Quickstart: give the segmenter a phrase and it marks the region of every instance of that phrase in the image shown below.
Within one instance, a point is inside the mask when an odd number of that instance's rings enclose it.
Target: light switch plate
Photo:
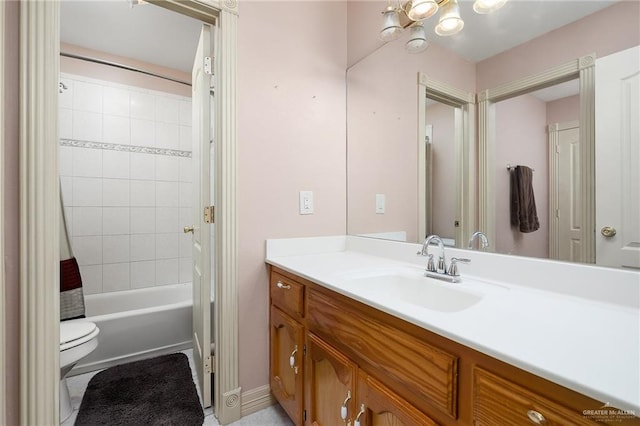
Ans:
[[[375,199],[376,202],[375,206],[375,210],[376,214],[383,214],[385,213],[386,205],[385,194],[376,194]]]
[[[314,210],[313,197],[313,191],[299,191],[299,210],[301,215],[313,214]]]

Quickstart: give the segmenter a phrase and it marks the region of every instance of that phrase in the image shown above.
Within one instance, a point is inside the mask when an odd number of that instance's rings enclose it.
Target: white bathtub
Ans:
[[[192,346],[192,295],[191,284],[173,285],[91,295],[85,296],[85,300],[87,320],[96,323],[100,330],[99,343],[96,349],[73,369],[70,375],[74,375],[140,359],[187,349]]]

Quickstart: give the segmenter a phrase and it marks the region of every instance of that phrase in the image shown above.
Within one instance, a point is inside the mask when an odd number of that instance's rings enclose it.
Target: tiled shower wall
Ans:
[[[191,236],[182,234],[182,227],[192,223],[191,194],[192,169],[191,150],[191,98],[62,73],[61,82],[67,87],[60,95],[60,132],[59,163],[64,210],[73,250],[80,266],[85,294],[89,294],[191,282]]]

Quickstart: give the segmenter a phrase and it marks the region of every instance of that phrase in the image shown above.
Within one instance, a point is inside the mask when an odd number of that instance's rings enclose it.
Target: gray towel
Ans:
[[[79,267],[72,251],[67,230],[62,200],[62,195],[60,198],[60,321],[85,317],[85,307],[82,283]]]
[[[520,232],[525,233],[533,232],[539,229],[540,225],[537,214],[535,199],[532,183],[533,179],[533,170],[526,166],[517,166],[510,174],[510,196],[511,218],[511,225],[518,228]]]

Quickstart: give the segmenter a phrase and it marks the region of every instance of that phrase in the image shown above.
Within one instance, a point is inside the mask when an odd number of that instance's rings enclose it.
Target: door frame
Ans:
[[[0,171],[0,310],[6,316],[5,299],[5,289],[4,246],[5,242],[4,227],[4,173]],[[5,96],[4,89],[5,85],[4,66],[4,54],[0,54],[0,164],[4,170],[5,130],[5,125],[4,121],[5,107],[4,102]],[[5,334],[5,330],[6,318],[2,317],[0,321],[0,392],[6,392],[6,378],[5,353],[6,349]],[[0,2],[0,29],[0,47],[5,52],[5,39],[4,33],[5,25],[5,1]],[[6,398],[0,398],[0,423],[6,424]]]
[[[50,142],[58,139],[58,103],[60,8],[59,0],[43,2],[21,2],[20,19],[20,224],[20,352],[20,420],[22,424],[57,424],[59,417],[59,267],[58,144]],[[217,350],[214,369],[222,374],[214,374],[215,415],[223,425],[241,418],[241,389],[239,384],[238,347],[238,288],[236,203],[237,161],[237,32],[238,13],[236,0],[208,0],[204,2],[189,0],[149,0],[156,5],[218,26],[215,70],[217,74],[217,119],[216,134],[219,150],[216,160],[215,192],[216,196],[216,267],[214,336]]]
[[[559,133],[564,130],[579,128],[579,120],[569,121],[570,122],[555,123],[548,126],[548,141],[549,163],[549,258],[558,260],[560,239],[559,236],[559,216],[555,213],[559,208],[559,166],[560,156],[557,150],[559,139]]]
[[[425,101],[427,97],[456,108],[455,124],[456,204],[456,220],[460,220],[460,226],[456,227],[456,247],[464,247],[465,236],[469,237],[475,228],[475,163],[475,95],[434,79],[419,71],[418,76],[418,226],[418,235],[419,241],[426,237],[427,201],[426,144],[426,108]]]
[[[594,191],[595,177],[595,65],[596,54],[592,53],[532,75],[478,93],[478,113],[479,147],[478,165],[479,192],[478,197],[479,229],[485,233],[491,242],[496,239],[495,219],[495,171],[497,166],[495,162],[495,103],[540,89],[577,78],[579,78],[580,96],[579,132],[581,140],[580,163],[581,201],[581,240],[580,263],[595,263],[595,195]]]

